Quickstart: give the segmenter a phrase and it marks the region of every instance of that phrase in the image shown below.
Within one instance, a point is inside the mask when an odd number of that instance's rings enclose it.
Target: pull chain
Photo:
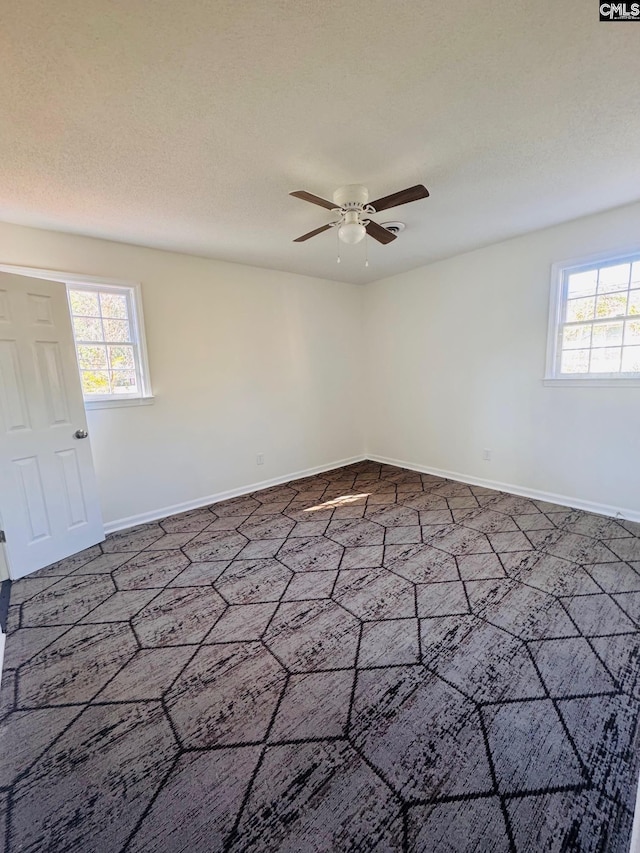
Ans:
[[[341,263],[340,250],[340,245],[339,230],[336,226],[337,248],[337,263],[339,264]]]

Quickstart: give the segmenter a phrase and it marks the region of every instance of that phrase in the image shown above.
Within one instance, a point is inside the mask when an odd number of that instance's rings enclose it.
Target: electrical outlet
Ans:
[[[482,457],[484,461],[491,461],[492,455],[492,451],[489,449],[484,449],[483,453],[483,457]]]
[[[258,453],[256,457],[256,464],[259,465],[263,465],[264,463],[264,454],[262,453]]]

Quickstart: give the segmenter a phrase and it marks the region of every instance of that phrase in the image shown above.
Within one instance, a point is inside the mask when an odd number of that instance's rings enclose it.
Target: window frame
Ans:
[[[66,285],[70,314],[73,323],[74,316],[70,300],[71,290],[98,293],[112,292],[127,297],[128,319],[132,338],[131,342],[134,350],[134,369],[140,393],[135,394],[107,394],[83,395],[85,404],[117,402],[122,403],[132,400],[138,400],[149,397],[147,377],[148,368],[143,361],[141,339],[142,335],[138,318],[139,314],[137,303],[140,297],[139,288],[131,285],[99,284],[92,282],[66,281]],[[74,334],[74,341],[76,345],[76,354],[78,345]]]
[[[134,346],[138,354],[136,372],[139,376],[141,393],[137,395],[94,395],[90,397],[83,395],[84,405],[86,410],[132,406],[148,405],[154,402],[151,384],[145,333],[145,327],[142,300],[142,290],[140,282],[36,268],[0,264],[0,271],[23,276],[61,282],[66,286],[67,301],[69,298],[69,290],[83,288],[96,291],[113,289],[121,292],[126,291],[131,314],[129,319],[132,327],[132,333],[135,337]],[[76,347],[70,303],[69,311],[74,343]],[[78,363],[79,376],[80,368]]]
[[[550,294],[545,376],[542,384],[551,387],[640,387],[640,376],[616,373],[560,374],[561,339],[564,324],[563,317],[567,288],[568,276],[573,273],[631,262],[640,262],[640,246],[595,254],[552,264]]]

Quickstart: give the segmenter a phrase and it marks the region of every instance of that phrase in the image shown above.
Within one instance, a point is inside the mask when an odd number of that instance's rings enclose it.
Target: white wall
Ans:
[[[0,263],[141,281],[152,384],[156,399],[154,405],[89,412],[89,426],[105,522],[112,522],[360,455],[362,448],[362,287],[58,233],[0,224]],[[256,453],[265,453],[265,465],[256,466]]]
[[[640,203],[531,234],[368,285],[365,311],[369,401],[365,445],[368,454],[534,490],[552,493],[628,512],[640,513],[640,388],[552,388],[543,386],[551,263],[609,250],[640,247]],[[482,461],[484,448],[492,450],[492,462]]]

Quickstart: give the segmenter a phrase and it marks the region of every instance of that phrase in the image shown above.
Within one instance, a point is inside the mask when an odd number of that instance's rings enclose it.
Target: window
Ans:
[[[604,383],[632,380],[640,381],[640,253],[593,262],[555,266],[553,275],[547,371],[546,379],[576,382],[599,380]]]
[[[73,282],[66,282],[79,368],[85,402],[131,401],[149,397],[148,374],[139,318],[138,297],[135,287]]]

